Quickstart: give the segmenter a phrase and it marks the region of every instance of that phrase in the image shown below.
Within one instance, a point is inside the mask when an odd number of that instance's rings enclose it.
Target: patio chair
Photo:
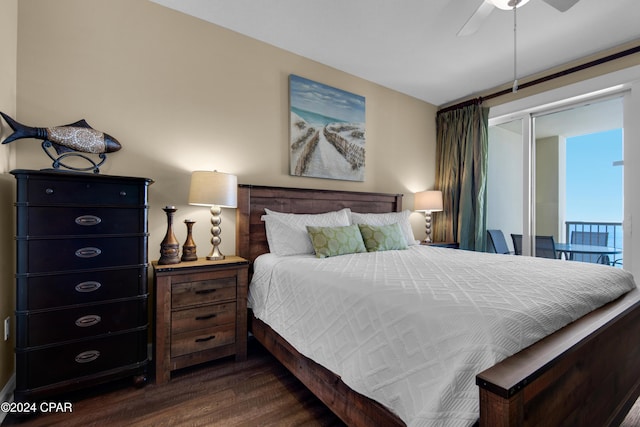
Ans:
[[[520,234],[511,234],[514,250],[515,255],[522,255],[522,235]]]
[[[553,259],[557,259],[558,257],[555,246],[555,242],[553,236],[536,236],[536,257],[540,257]]]
[[[572,231],[570,241],[573,244],[579,244],[599,246],[608,246],[608,232],[575,231]],[[585,262],[605,264],[612,264],[608,255],[586,254],[573,254],[573,260]]]
[[[554,259],[558,259],[557,253],[555,247],[555,242],[553,236],[536,236],[536,257],[540,257]],[[512,239],[516,255],[522,255],[522,234],[511,234]]]
[[[490,250],[490,252],[501,254],[512,254],[508,246],[503,233],[501,230],[493,229],[491,230],[487,230],[488,242],[489,243],[488,247]]]

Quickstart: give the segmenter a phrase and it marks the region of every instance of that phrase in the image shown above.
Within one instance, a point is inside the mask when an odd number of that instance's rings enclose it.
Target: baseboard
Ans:
[[[15,388],[15,384],[16,380],[15,373],[14,373],[0,392],[0,402],[13,402],[13,395]],[[6,412],[0,411],[0,425],[2,424],[6,416]]]

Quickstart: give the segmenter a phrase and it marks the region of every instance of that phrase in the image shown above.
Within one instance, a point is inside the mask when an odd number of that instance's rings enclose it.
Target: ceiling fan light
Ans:
[[[503,10],[512,10],[515,4],[516,9],[522,6],[528,2],[530,0],[485,0],[492,4],[496,7]]]

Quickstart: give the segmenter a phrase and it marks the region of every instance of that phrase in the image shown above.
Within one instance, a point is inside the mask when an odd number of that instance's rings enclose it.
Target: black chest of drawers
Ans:
[[[148,187],[153,181],[145,178],[123,177],[56,171],[13,170],[17,185],[16,246],[17,250],[16,293],[16,380],[15,399],[19,401],[31,400],[119,378],[131,376],[137,384],[146,383],[148,327],[147,247],[148,243],[147,213]]]

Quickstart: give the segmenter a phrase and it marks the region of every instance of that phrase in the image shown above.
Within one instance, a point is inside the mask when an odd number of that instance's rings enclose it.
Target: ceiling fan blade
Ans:
[[[495,8],[495,6],[487,1],[483,1],[478,8],[474,13],[466,22],[462,27],[457,34],[457,36],[466,36],[470,35],[474,33],[479,29],[483,22],[491,13]]]
[[[565,12],[566,11],[576,4],[579,0],[544,0],[546,3],[555,8],[561,12]]]

